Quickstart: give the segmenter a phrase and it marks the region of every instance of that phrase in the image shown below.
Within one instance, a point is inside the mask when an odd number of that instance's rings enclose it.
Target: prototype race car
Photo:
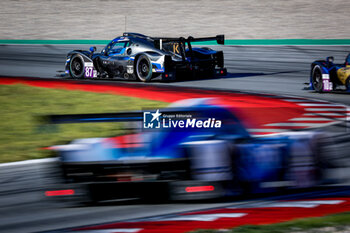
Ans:
[[[164,81],[172,81],[177,78],[188,77],[223,75],[227,73],[224,67],[224,57],[222,51],[216,51],[206,47],[198,48],[192,47],[191,42],[216,40],[218,44],[224,44],[224,35],[219,35],[215,37],[197,38],[189,37],[186,39],[182,37],[178,38],[159,38],[151,37],[136,33],[124,33],[123,36],[118,37],[109,42],[103,50],[99,53],[95,53],[97,47],[91,47],[89,51],[75,50],[68,53],[66,61],[65,72],[73,78],[122,78],[126,80],[139,80],[143,82],[147,82],[154,78],[160,77]]]
[[[327,92],[335,90],[344,90],[349,91],[350,85],[350,53],[346,58],[344,64],[334,64],[334,57],[327,57],[326,60],[320,60],[314,61],[311,65],[310,84],[310,88],[318,92]]]
[[[95,201],[134,197],[157,198],[163,195],[173,200],[205,199],[247,193],[255,193],[268,192],[289,188],[311,187],[317,184],[321,179],[320,166],[323,144],[318,133],[308,132],[296,132],[261,138],[252,137],[237,117],[234,109],[216,104],[217,99],[191,99],[173,105],[169,108],[152,112],[133,112],[109,114],[53,115],[45,117],[49,122],[55,124],[85,122],[119,122],[126,121],[143,122],[143,127],[141,132],[110,138],[97,138],[77,139],[66,145],[52,146],[50,149],[58,153],[61,163],[66,183],[63,190],[70,190],[68,195],[78,194],[77,185],[87,190],[90,198]],[[61,194],[61,191],[51,190],[48,192]]]

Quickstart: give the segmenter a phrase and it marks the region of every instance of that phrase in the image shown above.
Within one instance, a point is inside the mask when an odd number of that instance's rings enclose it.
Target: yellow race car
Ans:
[[[335,90],[344,90],[349,91],[350,85],[350,53],[346,58],[344,64],[337,64],[333,63],[334,61],[334,57],[327,57],[326,60],[320,60],[314,61],[311,65],[310,84],[310,89],[314,90],[318,92],[327,92]]]

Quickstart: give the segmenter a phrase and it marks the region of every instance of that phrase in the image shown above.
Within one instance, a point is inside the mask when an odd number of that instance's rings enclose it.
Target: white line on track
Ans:
[[[345,106],[343,105],[327,103],[299,103],[297,104],[301,106],[320,107],[340,107],[345,109]]]
[[[177,216],[175,217],[158,220],[159,221],[214,221],[220,218],[239,218],[244,216],[248,214],[245,213],[220,213],[216,214],[206,214],[188,215]]]
[[[341,113],[306,113],[302,115],[305,116],[336,116],[343,117],[347,114]],[[337,117],[336,119],[338,119]]]
[[[341,111],[345,112],[348,111],[344,108],[307,108],[304,110],[309,111],[321,111],[319,112],[327,111],[331,111],[329,112],[336,111]]]
[[[269,128],[263,129],[265,128],[261,128],[259,129],[248,129],[249,132],[258,133],[262,133],[266,132],[268,133],[272,132],[270,133],[275,132],[284,132],[287,130],[283,129],[273,129]]]
[[[314,208],[319,206],[320,205],[328,204],[329,205],[333,205],[341,203],[345,201],[297,201],[295,202],[290,202],[292,203],[287,202],[275,203],[270,203],[272,204],[265,206],[268,207],[291,207],[308,208]]]
[[[257,205],[253,207],[252,206],[244,207],[238,207],[241,209],[242,208],[251,208],[258,207],[256,208],[275,207],[285,207],[310,208],[314,208],[320,205],[335,205],[340,204],[344,202],[344,200],[317,200],[313,201],[311,200],[309,201],[282,201],[274,202],[262,203]],[[239,208],[237,207],[229,207],[226,209],[234,209]]]
[[[41,164],[46,163],[55,162],[59,160],[58,158],[46,158],[44,159],[37,159],[21,161],[16,162],[4,163],[0,164],[0,167],[4,167],[17,166],[26,165]]]
[[[300,99],[284,99],[286,98],[282,99],[282,100],[290,102],[297,102],[312,103],[329,103],[329,102],[321,100],[316,100]]]
[[[101,229],[87,230],[77,231],[75,232],[84,233],[135,233],[139,232],[144,229],[142,228],[116,228],[112,229]]]
[[[294,127],[292,126],[299,127],[312,127],[323,126],[328,125],[325,123],[269,123],[271,124],[267,124],[266,126],[270,126],[287,127]],[[329,124],[333,124],[335,122],[330,122],[332,123],[327,123]]]
[[[306,117],[302,118],[294,118],[287,120],[290,121],[326,121],[330,122],[334,120],[334,119],[325,118],[317,117]]]

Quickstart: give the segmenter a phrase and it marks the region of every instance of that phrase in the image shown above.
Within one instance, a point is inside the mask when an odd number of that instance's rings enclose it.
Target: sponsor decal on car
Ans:
[[[164,72],[164,69],[163,68],[159,69],[155,68],[157,69],[152,69],[152,72]]]

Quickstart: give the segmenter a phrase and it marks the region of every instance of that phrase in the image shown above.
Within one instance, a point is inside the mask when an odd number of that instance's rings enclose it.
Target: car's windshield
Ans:
[[[105,48],[105,52],[110,55],[115,54],[120,54],[124,52],[124,48],[125,48],[128,42],[129,41],[116,41],[111,43]]]

